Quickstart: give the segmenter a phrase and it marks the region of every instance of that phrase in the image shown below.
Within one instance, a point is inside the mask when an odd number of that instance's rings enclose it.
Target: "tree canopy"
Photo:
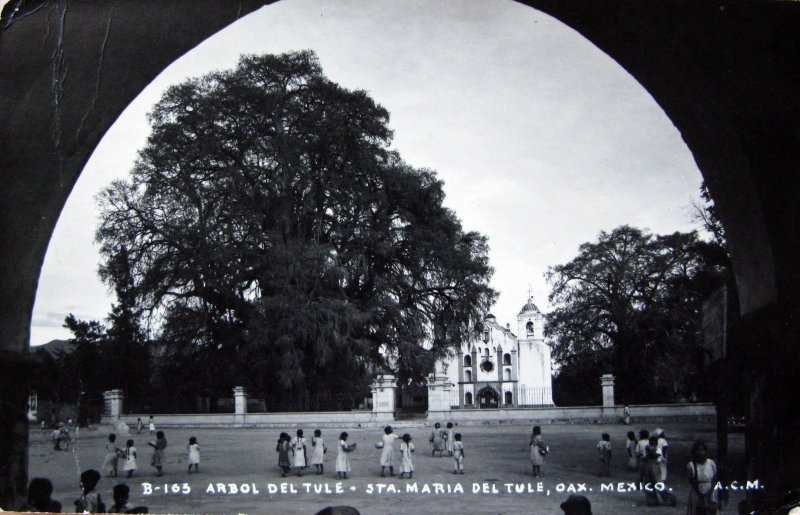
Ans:
[[[114,258],[124,248],[131,278],[130,291],[138,311],[158,322],[161,345],[160,361],[169,367],[189,361],[199,384],[213,379],[224,389],[238,382],[262,392],[302,388],[314,390],[343,389],[374,367],[395,372],[407,382],[431,372],[433,362],[465,337],[496,296],[487,283],[491,275],[486,236],[463,230],[455,214],[443,206],[443,185],[432,170],[412,168],[390,149],[389,113],[364,92],[345,89],[325,77],[315,55],[309,51],[277,55],[243,56],[236,68],[191,79],[170,88],[148,116],[153,130],[128,179],[114,182],[98,196],[102,221],[95,235],[104,257],[100,275],[112,285],[117,275]]]
[[[556,307],[548,316],[546,330],[553,343],[553,358],[560,365],[561,387],[570,390],[569,381],[580,386],[569,393],[580,397],[578,389],[585,389],[586,381],[596,382],[600,373],[614,373],[617,377],[618,398],[628,403],[643,402],[663,402],[689,397],[697,391],[702,359],[700,344],[701,311],[703,298],[723,283],[727,261],[723,249],[716,244],[703,241],[694,232],[657,235],[629,226],[621,226],[609,233],[601,232],[597,241],[581,244],[577,257],[568,263],[549,268],[546,276],[552,287],[549,300]],[[590,402],[596,399],[580,399]]]

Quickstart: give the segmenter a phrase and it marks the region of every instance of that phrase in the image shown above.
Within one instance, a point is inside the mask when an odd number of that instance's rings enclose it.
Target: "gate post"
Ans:
[[[234,403],[235,409],[234,418],[235,424],[243,426],[247,412],[247,396],[245,388],[241,386],[238,386],[233,388],[234,396]]]
[[[114,426],[123,413],[124,394],[122,389],[114,389],[103,392],[104,402],[104,415],[110,417]]]
[[[449,418],[451,410],[451,398],[450,400],[451,389],[454,385],[448,381],[447,375],[442,374],[438,376],[435,371],[428,379],[428,410],[427,419],[432,422]]]
[[[611,374],[604,374],[601,376],[602,398],[602,416],[604,419],[608,418],[612,418],[616,419],[614,391],[615,377]]]
[[[377,422],[393,422],[395,419],[395,404],[397,383],[394,375],[388,374],[378,374],[371,387],[372,398],[373,402],[372,415],[372,421]]]
[[[130,433],[127,425],[122,418],[124,402],[124,392],[120,389],[115,389],[103,392],[104,402],[104,415],[110,418],[111,424],[114,432],[119,436],[128,436]]]

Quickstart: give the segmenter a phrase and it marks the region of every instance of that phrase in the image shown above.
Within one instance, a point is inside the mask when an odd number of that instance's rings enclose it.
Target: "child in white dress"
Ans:
[[[298,478],[302,475],[302,470],[307,467],[306,454],[306,441],[302,434],[304,434],[302,429],[298,429],[296,438],[292,440],[291,444],[294,454],[293,465],[296,469]]]
[[[453,441],[453,455],[455,463],[454,464],[454,474],[464,474],[463,465],[464,452],[463,448],[462,437],[461,433],[455,433]]]
[[[103,463],[102,468],[111,477],[116,477],[117,475],[118,461],[120,450],[116,445],[116,434],[111,433],[106,444],[106,452]]]
[[[451,422],[447,422],[445,436],[446,434],[445,446],[449,456],[454,456],[454,435],[455,433],[454,428],[454,424]]]
[[[381,477],[385,477],[385,470],[387,466],[390,472],[390,476],[394,476],[393,464],[394,456],[394,449],[393,445],[398,436],[394,434],[391,426],[386,426],[384,430],[384,434],[382,438],[382,442],[379,444],[382,451],[380,459],[381,471]]]
[[[406,433],[402,438],[403,441],[400,445],[400,451],[402,456],[400,477],[402,479],[405,474],[408,474],[408,478],[411,479],[413,474],[413,463],[410,455],[414,452],[414,446],[411,442],[412,439],[410,435]]]
[[[194,465],[195,472],[199,472],[200,454],[200,448],[197,441],[196,437],[192,436],[189,440],[189,445],[187,446],[188,456],[188,473],[192,473],[192,468]]]
[[[132,439],[128,439],[126,445],[124,452],[125,459],[123,466],[123,470],[127,472],[127,477],[130,479],[137,468],[137,451],[134,446],[134,442]]]
[[[356,448],[356,443],[348,445],[347,443],[348,433],[343,431],[340,435],[340,439],[338,443],[338,453],[336,463],[336,471],[337,479],[347,479],[347,475],[351,470],[349,455],[349,453],[354,451]]]
[[[326,450],[323,439],[321,435],[321,430],[316,429],[312,438],[312,445],[313,449],[310,463],[314,466],[317,474],[323,474],[324,460],[324,454]]]

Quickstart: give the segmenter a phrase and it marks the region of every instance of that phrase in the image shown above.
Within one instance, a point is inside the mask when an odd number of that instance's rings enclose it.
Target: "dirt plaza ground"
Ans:
[[[379,429],[345,428],[359,448],[351,454],[352,472],[348,480],[335,479],[336,442],[342,429],[322,429],[328,450],[324,476],[307,470],[302,477],[281,478],[275,446],[280,429],[164,429],[169,444],[164,475],[159,478],[149,463],[152,449],[146,445],[155,438],[144,433],[131,435],[139,452],[139,469],[133,479],[104,477],[97,488],[108,508],[112,503],[112,487],[120,481],[130,485],[132,505],[147,505],[152,513],[313,513],[329,505],[351,505],[364,514],[441,513],[511,514],[516,513],[562,513],[559,506],[573,491],[589,497],[595,514],[627,513],[684,514],[689,486],[684,474],[692,443],[699,438],[709,444],[711,457],[715,455],[715,436],[712,425],[662,424],[670,443],[669,486],[678,499],[678,507],[647,507],[642,491],[628,491],[638,474],[625,470],[625,432],[640,429],[639,425],[542,425],[542,434],[550,450],[540,479],[532,478],[528,444],[531,425],[499,425],[459,426],[465,448],[465,475],[454,475],[452,458],[431,457],[428,439],[431,427],[394,425],[396,434],[410,433],[416,446],[414,479],[380,478],[379,451],[375,447],[383,432]],[[80,430],[77,441],[70,451],[57,453],[38,430],[31,431],[29,477],[47,477],[54,483],[54,498],[62,502],[66,512],[79,494],[79,471],[91,468],[101,469],[108,432],[102,428],[94,431]],[[731,434],[727,486],[745,486],[743,434]],[[610,478],[598,478],[599,464],[595,447],[603,431],[611,435],[613,454]],[[201,447],[200,473],[187,474],[186,447],[190,436],[196,436]],[[743,490],[730,491],[732,512],[744,494]],[[309,443],[314,427],[304,427]],[[283,429],[293,435],[296,429],[288,427]]]

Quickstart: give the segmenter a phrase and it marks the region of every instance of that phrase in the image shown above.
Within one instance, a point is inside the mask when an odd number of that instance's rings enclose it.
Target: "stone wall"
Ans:
[[[155,415],[156,427],[259,427],[270,428],[315,427],[325,428],[344,427],[381,427],[391,420],[377,420],[370,411],[347,412],[287,413],[261,413],[240,415],[240,420],[233,414],[193,414]],[[437,421],[452,421],[462,425],[527,424],[570,424],[619,422],[623,415],[623,405],[606,408],[595,406],[583,407],[553,407],[498,409],[452,410],[440,420],[430,419],[418,422],[402,421],[403,425],[431,425]],[[689,404],[636,405],[629,406],[632,424],[666,422],[697,422],[714,423],[716,416],[716,407],[709,403]],[[147,420],[148,414],[126,414],[120,418],[135,428],[136,417]],[[113,424],[111,417],[103,417],[101,424]]]

